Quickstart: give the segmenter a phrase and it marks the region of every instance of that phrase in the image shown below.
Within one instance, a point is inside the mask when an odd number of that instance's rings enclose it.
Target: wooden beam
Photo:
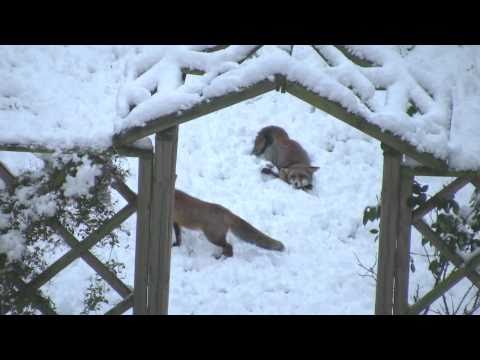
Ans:
[[[156,134],[154,163],[153,168],[152,196],[151,217],[151,236],[149,246],[149,275],[148,298],[148,313],[166,315],[168,311],[169,288],[170,274],[170,263],[172,239],[173,215],[175,183],[176,175],[175,176],[178,136],[178,125]]]
[[[335,102],[322,97],[298,83],[287,80],[287,92],[293,95],[315,107],[331,115],[396,150],[401,153],[405,154],[420,163],[430,167],[442,170],[447,170],[448,166],[446,162],[433,156],[432,154],[425,152],[419,152],[414,146],[387,130],[383,130],[378,126],[367,121],[359,116],[349,112],[339,104]]]
[[[129,203],[133,204],[137,207],[137,194],[133,191],[120,179],[115,176],[114,177],[114,181],[112,181],[111,186],[114,189]],[[139,163],[144,159],[140,158]],[[146,161],[151,161],[151,159],[146,159]]]
[[[376,64],[365,59],[363,59],[355,55],[349,50],[348,50],[346,46],[342,45],[334,45],[342,54],[355,64],[362,67],[372,67],[376,66]]]
[[[450,199],[461,189],[471,181],[471,177],[465,177],[461,178],[458,178],[453,181],[415,210],[413,213],[412,221],[415,222],[419,220],[429,212],[439,205],[441,201],[446,199]]]
[[[152,179],[153,159],[139,159],[138,172],[137,218],[136,227],[135,267],[134,280],[134,307],[133,311],[134,315],[143,315],[147,314],[148,304],[148,261],[149,247],[151,235],[150,220],[151,203],[152,189]]]
[[[408,200],[412,193],[413,182],[414,178],[412,174],[401,167],[400,170],[400,185],[399,204],[398,229],[395,263],[395,278],[394,293],[393,314],[406,314],[408,310],[409,277],[410,267],[410,248],[411,232],[412,210],[408,204]]]
[[[203,52],[210,53],[222,50],[227,48],[231,45],[216,45],[212,47],[207,47],[207,48],[200,50]]]
[[[394,283],[395,269],[395,252],[398,234],[398,224],[400,193],[400,171],[402,155],[387,146],[382,146],[384,151],[383,179],[382,180],[380,226],[377,276],[375,306],[375,315],[391,315],[393,310]]]
[[[424,176],[447,177],[456,177],[475,176],[480,176],[480,171],[458,171],[450,169],[446,170],[442,170],[434,169],[428,167],[422,166],[416,167],[407,167],[415,176]]]
[[[275,82],[265,79],[256,84],[238,91],[234,91],[221,96],[205,100],[189,109],[185,110],[181,113],[177,111],[146,122],[143,126],[132,127],[114,136],[113,141],[116,146],[121,146],[145,137],[154,133],[159,132],[172,127],[199,117],[219,110],[243,101],[266,93],[275,89]]]
[[[126,285],[103,263],[89,251],[86,251],[81,254],[81,258],[106,282],[123,298],[128,297],[131,293],[130,288]],[[80,243],[58,220],[55,219],[49,222],[52,227],[64,240],[72,249],[78,247]]]
[[[135,296],[131,295],[130,296],[124,299],[118,303],[111,309],[104,314],[106,315],[120,315],[124,313],[132,307],[134,302],[134,297]]]
[[[153,147],[149,148],[136,147],[131,145],[127,145],[119,147],[113,148],[111,150],[119,155],[127,157],[148,158],[152,158],[153,156]]]
[[[114,148],[99,149],[84,147],[75,147],[64,149],[55,149],[40,145],[32,145],[10,144],[0,144],[0,151],[22,152],[35,153],[52,154],[60,150],[60,152],[68,154],[73,153],[97,153],[112,152],[123,156],[132,157],[152,157],[152,150],[147,148],[136,147],[130,144],[123,146],[118,146]]]
[[[11,192],[15,186],[16,182],[16,178],[10,171],[7,167],[7,166],[0,162],[0,179],[2,179],[5,183],[6,186]]]
[[[254,47],[249,53],[239,60],[238,61],[239,64],[241,64],[245,61],[253,56],[259,49],[263,47],[263,45],[258,45]]]

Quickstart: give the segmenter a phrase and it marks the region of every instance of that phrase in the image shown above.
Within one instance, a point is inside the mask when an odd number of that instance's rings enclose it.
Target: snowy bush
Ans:
[[[47,268],[46,255],[63,241],[52,228],[52,220],[57,220],[71,233],[80,239],[86,237],[114,214],[113,204],[110,196],[109,187],[113,176],[123,179],[126,174],[120,167],[116,157],[112,158],[110,154],[73,154],[65,155],[58,154],[51,156],[41,156],[45,166],[39,171],[25,172],[18,177],[13,189],[0,189],[0,313],[32,313],[34,306],[31,299],[20,299],[15,296],[18,290],[19,278],[26,280],[30,279]],[[85,312],[96,309],[99,302],[104,301],[98,289],[100,286],[97,280],[92,279],[92,284],[85,296]],[[102,246],[114,246],[118,243],[117,232],[112,232],[101,241]],[[113,270],[121,270],[121,264],[112,263],[106,265]]]

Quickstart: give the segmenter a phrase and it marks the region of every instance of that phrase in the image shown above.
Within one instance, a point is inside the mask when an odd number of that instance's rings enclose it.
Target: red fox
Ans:
[[[210,242],[222,248],[224,256],[229,257],[233,256],[233,249],[231,245],[227,243],[226,238],[228,230],[230,230],[241,239],[245,241],[266,249],[280,251],[286,249],[282,243],[267,236],[255,228],[247,222],[220,205],[206,202],[191,196],[179,190],[175,190],[174,211],[174,228],[176,241],[173,246],[181,246],[181,227],[185,227],[191,229],[200,229]]]
[[[263,154],[265,158],[278,168],[278,173],[274,173],[271,168],[267,167],[262,169],[262,173],[269,174],[279,178],[298,189],[312,189],[312,183],[313,173],[319,169],[319,167],[311,166],[310,159],[306,152],[299,143],[289,138],[288,134],[283,128],[275,126],[269,126],[260,130],[256,137],[252,154],[259,156]]]

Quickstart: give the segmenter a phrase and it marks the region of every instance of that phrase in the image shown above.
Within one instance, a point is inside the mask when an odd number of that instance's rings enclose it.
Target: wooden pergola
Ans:
[[[418,314],[462,279],[466,277],[480,288],[480,275],[475,269],[480,262],[480,255],[465,263],[462,257],[450,251],[422,218],[435,207],[440,200],[451,197],[468,182],[480,187],[479,172],[460,172],[451,170],[446,162],[427,152],[420,151],[414,146],[400,137],[348,111],[340,104],[319,95],[297,82],[288,80],[284,74],[276,74],[273,79],[264,79],[244,88],[201,102],[182,112],[175,111],[147,122],[142,126],[132,127],[114,136],[111,151],[127,156],[139,157],[138,195],[120,181],[112,185],[127,201],[128,205],[92,235],[80,242],[59,225],[55,228],[72,249],[44,272],[28,283],[19,283],[19,296],[39,296],[35,291],[74,260],[81,257],[121,295],[123,300],[107,313],[120,314],[133,307],[133,314],[168,314],[171,244],[178,133],[178,125],[274,90],[290,94],[323,111],[381,142],[384,160],[381,199],[381,210],[375,307],[375,314]],[[410,249],[410,237],[412,225],[457,268],[450,276],[416,303],[409,305],[408,292]],[[133,292],[112,274],[88,250],[137,210],[137,216],[134,288]],[[456,178],[453,182],[413,212],[406,202],[412,193],[412,186],[415,176],[447,176]],[[2,144],[0,150],[12,151],[49,152],[55,150],[15,144]],[[359,67],[371,67],[376,65],[353,55],[344,46],[335,46],[347,58]],[[0,167],[0,175],[10,186],[14,186],[14,179],[5,167]],[[155,133],[155,145],[136,147],[137,142]],[[203,75],[202,69],[182,68],[183,80],[190,74]],[[251,51],[239,63],[254,55],[262,46],[257,46]],[[420,166],[412,167],[406,164],[406,158],[414,159]],[[213,52],[222,50],[227,46],[217,46],[203,51]]]

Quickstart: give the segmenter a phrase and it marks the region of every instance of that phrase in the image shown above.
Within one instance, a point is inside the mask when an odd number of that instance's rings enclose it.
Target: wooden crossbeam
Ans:
[[[16,178],[4,164],[0,162],[0,177],[5,183],[6,187],[10,190],[14,188],[16,182]]]
[[[111,309],[104,314],[107,315],[120,315],[127,311],[128,310],[133,307],[134,299],[134,298],[133,294],[129,295],[129,296],[118,303]]]
[[[470,182],[472,178],[468,176],[466,177],[458,178],[453,181],[415,210],[412,215],[412,221],[415,222],[420,219],[436,207],[437,207],[440,202],[444,200],[453,198],[456,192],[457,192]]]
[[[406,167],[411,171],[413,175],[417,176],[438,177],[457,177],[474,176],[478,176],[480,175],[479,171],[464,171],[451,169],[443,170],[435,169],[430,167],[422,166],[410,166]]]
[[[80,254],[81,258],[98,274],[123,298],[128,297],[131,293],[130,288],[126,285],[103,263],[88,250]],[[74,235],[69,232],[57,219],[50,222],[50,223],[53,228],[64,240],[72,249],[78,247],[81,242],[76,239]]]
[[[110,151],[117,154],[130,157],[152,157],[152,149],[137,147],[130,144],[126,144],[125,146],[120,146],[112,147],[105,149],[98,149],[98,152],[106,152]],[[30,145],[30,146],[19,144],[9,143],[11,144],[0,144],[0,151],[22,152],[52,154],[59,150],[40,145]],[[62,149],[62,152],[66,154],[90,152],[91,153],[95,151],[95,149],[88,148],[72,147],[74,148]]]
[[[346,48],[346,46],[342,45],[334,45],[343,55],[355,64],[362,67],[374,67],[377,65],[367,60],[361,58],[355,55]]]
[[[130,216],[135,212],[135,206],[131,204],[128,204],[96,230],[74,248],[70,250],[59,259],[52,264],[43,272],[34,279],[28,283],[27,287],[23,291],[19,292],[18,296],[27,296],[42,286],[57,274],[78,258],[86,251],[95,245],[107,235],[120,225]]]
[[[133,191],[120,179],[116,177],[115,176],[115,180],[112,182],[111,187],[117,191],[127,202],[132,204],[137,205],[137,194]]]
[[[263,45],[259,45],[257,46],[256,46],[242,58],[237,62],[240,64],[241,64],[248,59],[254,55],[259,49],[263,47]]]
[[[461,267],[451,273],[440,283],[436,286],[408,309],[408,314],[418,314],[429,306],[449,290],[455,285],[467,276],[472,273],[476,273],[476,268],[480,263],[480,255],[477,255],[466,263]]]
[[[208,47],[206,48],[201,50],[202,52],[209,53],[216,52],[227,48],[231,45],[216,45],[212,47]]]

